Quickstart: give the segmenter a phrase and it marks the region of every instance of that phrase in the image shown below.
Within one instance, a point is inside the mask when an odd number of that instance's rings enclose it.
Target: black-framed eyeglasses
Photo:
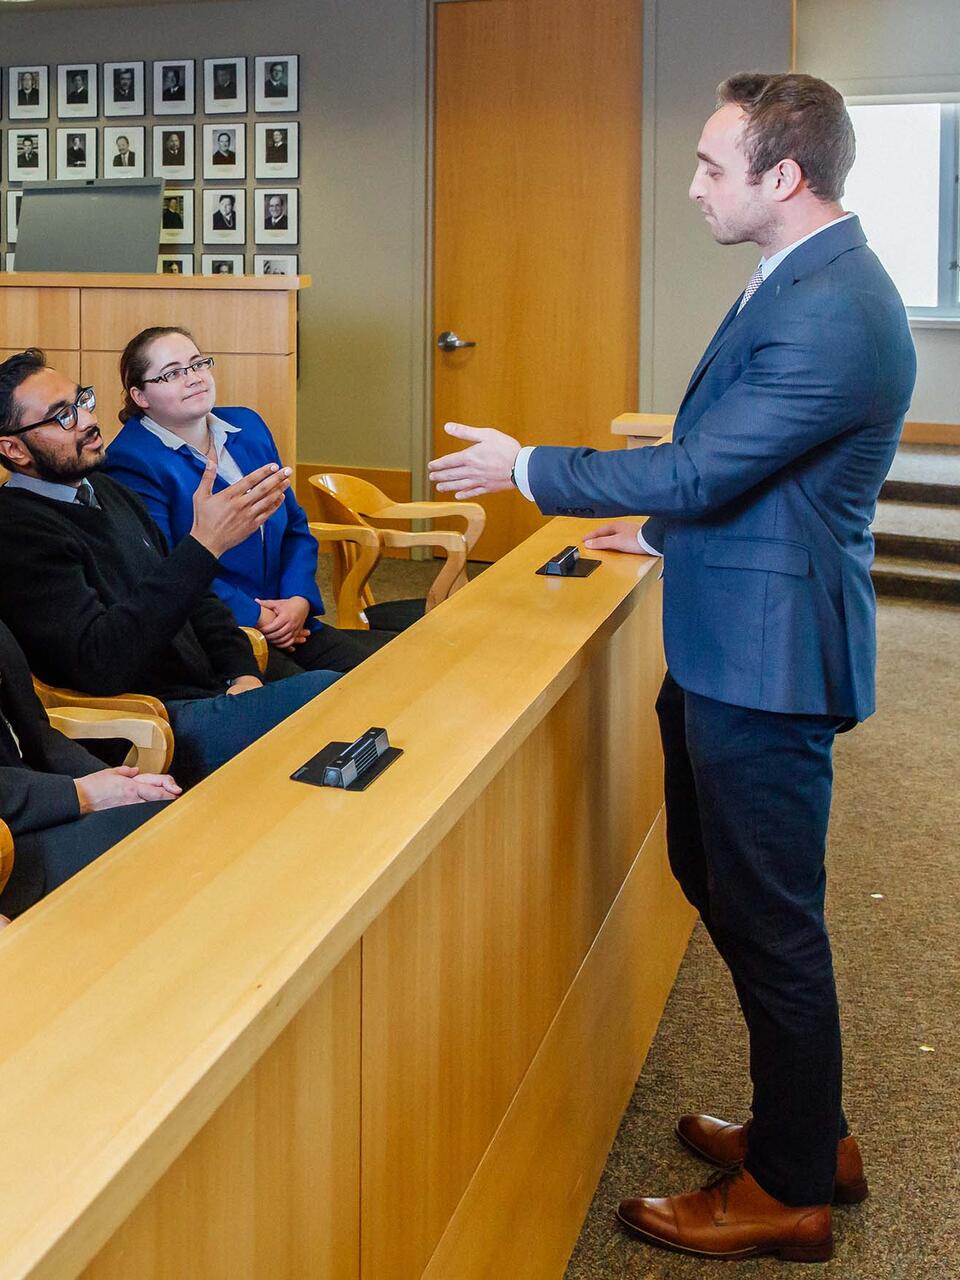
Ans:
[[[186,377],[188,373],[198,373],[202,371],[211,369],[216,362],[213,357],[202,357],[183,367],[174,368],[151,378],[143,379],[143,385],[158,383],[176,382]]]
[[[93,387],[89,386],[80,390],[74,403],[66,406],[47,418],[3,433],[9,436],[19,435],[29,430],[53,423],[57,424],[65,431],[74,430],[79,423],[79,411],[90,412],[96,407],[96,395]]]

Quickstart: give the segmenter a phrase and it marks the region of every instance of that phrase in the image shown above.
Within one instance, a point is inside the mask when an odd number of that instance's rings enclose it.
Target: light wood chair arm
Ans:
[[[13,869],[14,859],[14,844],[12,835],[7,824],[0,819],[0,892],[5,886]]]
[[[466,581],[467,544],[464,535],[455,531],[443,530],[432,530],[416,532],[389,530],[378,530],[385,547],[403,547],[430,546],[443,551],[446,556],[446,562],[436,577],[427,594],[426,611],[430,611],[437,604],[456,592]]]
[[[153,715],[117,715],[114,711],[88,707],[65,707],[49,710],[48,715],[51,725],[70,738],[76,740],[107,739],[122,739],[130,742],[133,749],[125,762],[147,773],[164,773],[169,769],[174,749],[173,731],[167,719]]]
[[[356,559],[340,585],[337,597],[337,624],[340,629],[367,629],[367,623],[362,614],[362,598],[369,579],[381,555],[382,538],[379,532],[366,526],[334,524],[325,522],[309,522],[309,528],[318,541],[354,543],[357,548]]]
[[[265,637],[258,629],[251,627],[241,627],[242,631],[246,634],[250,642],[260,674],[264,674],[269,658],[268,642]]]
[[[34,676],[33,681],[35,690],[42,704],[48,712],[53,709],[79,707],[105,710],[117,714],[133,713],[139,715],[155,716],[170,721],[162,701],[152,695],[132,693],[110,696],[96,696],[69,689],[48,685]]]
[[[412,520],[462,518],[466,523],[464,534],[468,554],[473,547],[483,531],[486,518],[486,511],[480,504],[467,502],[445,501],[434,501],[395,503],[366,514],[372,519],[407,519]]]

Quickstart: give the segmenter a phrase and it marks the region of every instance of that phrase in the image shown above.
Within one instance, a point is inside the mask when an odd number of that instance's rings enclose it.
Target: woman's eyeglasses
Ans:
[[[158,383],[176,382],[184,378],[190,373],[196,374],[202,371],[210,369],[215,365],[214,357],[205,357],[198,359],[183,367],[176,367],[154,377],[142,380],[144,385]]]

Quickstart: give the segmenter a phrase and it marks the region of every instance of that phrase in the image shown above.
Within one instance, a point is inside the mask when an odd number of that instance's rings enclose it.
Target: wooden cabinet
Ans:
[[[101,431],[108,443],[119,429],[118,412],[122,399],[118,359],[128,340],[143,329],[157,324],[188,328],[202,351],[216,358],[217,401],[222,405],[247,405],[260,413],[271,428],[285,464],[297,464],[297,297],[299,289],[310,286],[310,277],[234,277],[184,277],[95,274],[17,273],[0,277],[0,359],[32,345],[44,349],[50,363],[83,384],[96,386]]]

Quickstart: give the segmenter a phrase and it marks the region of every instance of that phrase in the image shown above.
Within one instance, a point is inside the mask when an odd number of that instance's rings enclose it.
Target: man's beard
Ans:
[[[99,428],[91,428],[76,440],[76,458],[55,456],[42,445],[35,442],[28,445],[35,470],[40,479],[56,483],[74,483],[80,481],[103,461],[105,450],[103,442],[95,452],[89,451],[84,452],[84,445],[99,434]]]

